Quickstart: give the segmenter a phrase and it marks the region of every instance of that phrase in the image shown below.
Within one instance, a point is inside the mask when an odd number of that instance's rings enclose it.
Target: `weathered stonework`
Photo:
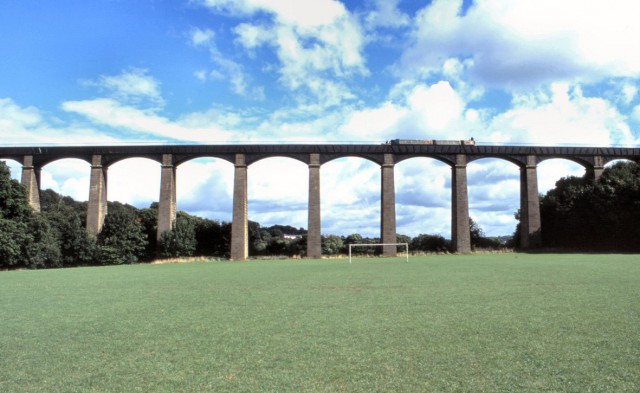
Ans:
[[[307,246],[307,257],[316,259],[321,257],[321,218],[320,195],[320,155],[316,153],[310,154],[309,171],[308,221]]]
[[[231,239],[231,253],[230,258],[235,261],[245,261],[248,257],[248,211],[247,188],[247,167],[244,154],[236,154],[234,180],[233,207],[233,215]]]
[[[539,247],[541,243],[541,224],[540,207],[537,177],[537,160],[536,156],[530,155],[526,157],[526,165],[521,168],[521,235],[521,247],[525,249],[531,249]]]
[[[27,197],[29,205],[37,212],[40,212],[40,168],[35,167],[33,163],[33,156],[27,154],[23,159],[23,163],[21,183],[27,188]]]
[[[176,189],[176,169],[173,163],[173,156],[170,154],[163,154],[162,158],[161,177],[160,195],[158,207],[158,218],[157,239],[159,241],[163,232],[172,230],[176,217],[177,210],[176,209],[177,204]]]
[[[458,154],[455,158],[455,164],[452,169],[452,241],[455,252],[460,253],[467,253],[471,252],[468,200],[467,175],[466,170],[467,160],[466,156],[462,154]]]
[[[384,162],[381,168],[381,242],[384,244],[396,243],[396,222],[395,199],[394,164],[394,158],[392,154],[384,154]],[[397,256],[397,247],[394,245],[383,246],[383,256]]]
[[[99,234],[104,223],[104,219],[107,213],[107,168],[102,165],[102,155],[93,155],[91,159],[90,189],[89,196],[86,227],[89,232],[95,235]]]
[[[356,156],[369,160],[381,166],[382,175],[381,196],[381,241],[392,243],[396,241],[394,165],[403,160],[415,157],[435,158],[452,166],[452,239],[456,252],[470,252],[470,243],[466,162],[484,158],[499,158],[513,163],[521,167],[521,244],[524,249],[540,246],[541,228],[536,164],[548,159],[559,158],[571,160],[584,166],[588,175],[597,180],[602,174],[607,163],[617,159],[625,159],[640,162],[640,148],[603,147],[452,145],[331,144],[317,145],[272,144],[268,145],[155,145],[133,146],[80,146],[0,147],[0,158],[9,158],[22,163],[22,184],[26,187],[29,203],[36,211],[40,211],[40,169],[49,163],[63,158],[76,158],[92,164],[86,229],[95,234],[100,233],[107,211],[107,168],[113,163],[126,158],[141,157],[152,159],[162,164],[161,185],[159,208],[159,233],[172,227],[176,212],[176,166],[183,162],[200,157],[216,157],[235,164],[231,258],[242,261],[248,257],[247,184],[247,166],[263,158],[278,156],[293,158],[309,165],[309,220],[307,252],[308,257],[317,257],[321,254],[320,197],[320,165],[338,158]],[[383,250],[386,256],[396,252],[394,247]]]

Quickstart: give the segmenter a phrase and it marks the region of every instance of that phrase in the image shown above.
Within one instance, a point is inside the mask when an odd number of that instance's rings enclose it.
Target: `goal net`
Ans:
[[[408,243],[357,243],[353,244],[349,244],[348,251],[349,249],[349,263],[352,264],[352,248],[361,247],[384,246],[399,246],[404,247],[404,253],[406,262],[408,262],[409,254]]]

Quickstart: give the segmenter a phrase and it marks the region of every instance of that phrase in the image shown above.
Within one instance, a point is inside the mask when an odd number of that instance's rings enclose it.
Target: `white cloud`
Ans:
[[[627,82],[623,84],[622,89],[622,94],[623,102],[628,105],[634,100],[638,93],[638,88],[635,84],[628,82]]]
[[[109,92],[112,97],[120,101],[136,104],[150,104],[160,107],[164,105],[164,101],[161,95],[160,82],[150,75],[147,69],[131,68],[116,75],[101,75],[96,81],[84,81],[83,84],[90,86],[96,86]]]
[[[177,198],[177,208],[202,217],[230,222],[232,218],[233,167],[231,163],[221,159],[201,158],[186,162],[178,166],[176,176]]]
[[[595,145],[628,144],[633,143],[633,137],[629,127],[624,118],[610,102],[601,98],[593,97],[585,97],[579,86],[571,87],[565,84],[554,84],[549,91],[542,94],[539,92],[524,96],[516,97],[514,107],[494,117],[489,126],[489,135],[483,136],[487,141],[505,143],[524,143],[550,145]]]
[[[637,121],[640,122],[640,105],[639,105],[635,107],[632,113],[633,118]]]
[[[357,19],[349,13],[341,3],[333,0],[321,0],[302,4],[293,2],[249,0],[243,1],[209,0],[202,3],[215,11],[226,11],[241,17],[249,17],[261,13],[270,16],[271,20],[257,23],[240,23],[234,30],[237,36],[236,41],[250,52],[263,45],[273,47],[279,62],[280,83],[292,91],[308,93],[323,106],[335,106],[343,101],[353,99],[354,95],[347,87],[346,82],[353,74],[364,75],[368,74],[363,53],[364,39]]]
[[[89,163],[78,159],[62,159],[53,162],[43,167],[41,171],[41,180],[40,187],[42,190],[51,189],[62,195],[70,196],[78,201],[87,201],[89,193],[90,167]]]
[[[640,54],[630,49],[640,46],[640,28],[635,19],[640,10],[638,3],[629,1],[559,1],[547,0],[533,2],[524,0],[504,2],[485,0],[476,1],[462,16],[462,1],[437,0],[418,12],[414,21],[411,46],[404,52],[401,64],[405,72],[437,72],[448,58],[455,57],[472,61],[471,74],[481,81],[502,86],[532,86],[557,80],[574,81],[597,81],[610,76],[637,76],[640,72]]]
[[[253,25],[249,23],[242,23],[235,27],[234,32],[236,33],[238,42],[247,49],[252,49],[260,46],[268,42],[273,39],[271,30],[262,26],[257,25]]]
[[[256,100],[264,100],[264,90],[261,86],[251,87],[251,76],[245,72],[244,66],[240,63],[233,60],[229,57],[222,54],[215,42],[215,36],[214,32],[208,29],[203,29],[195,28],[190,31],[190,41],[194,46],[206,48],[209,52],[211,59],[217,67],[208,73],[203,70],[198,70],[193,73],[198,80],[205,81],[210,77],[221,80],[228,80],[231,86],[231,90],[236,94]]]
[[[178,121],[173,121],[148,110],[142,110],[132,106],[128,106],[109,98],[101,98],[92,100],[78,101],[67,101],[62,104],[62,109],[68,112],[81,115],[98,124],[120,129],[135,131],[145,136],[149,136],[166,138],[171,140],[178,139],[201,142],[217,142],[229,140],[232,134],[222,129],[215,124],[201,125],[182,124]]]
[[[131,204],[139,208],[147,208],[154,202],[159,201],[160,187],[160,179],[161,171],[159,163],[146,158],[130,158],[116,163],[110,166],[108,170],[108,200]]]
[[[420,84],[410,85],[402,82],[392,95],[392,100],[383,103],[377,107],[367,108],[352,112],[344,123],[339,129],[347,136],[369,141],[376,140],[382,141],[395,138],[406,139],[462,139],[470,137],[474,129],[478,127],[479,115],[476,110],[467,111],[465,99],[446,81],[440,81],[431,85]]]
[[[332,0],[315,0],[311,2],[300,2],[272,0],[203,0],[202,3],[210,8],[218,10],[224,10],[235,14],[252,15],[259,12],[263,12],[274,15],[281,23],[293,25],[300,28],[312,28],[331,23],[345,13],[345,8],[340,2]]]
[[[215,33],[209,29],[205,29],[193,28],[190,35],[192,45],[199,46],[203,45],[207,46],[211,44],[215,37]]]
[[[365,19],[365,23],[368,29],[374,29],[378,27],[397,28],[407,26],[410,22],[410,17],[405,13],[398,9],[399,0],[374,0],[374,9],[368,12],[364,18]]]
[[[59,127],[51,124],[55,121],[47,118],[39,109],[32,107],[22,107],[18,105],[10,98],[0,98],[0,129],[2,133],[2,144],[7,145],[35,145],[58,144],[100,144],[114,142],[115,139],[91,128],[70,124],[65,124]]]

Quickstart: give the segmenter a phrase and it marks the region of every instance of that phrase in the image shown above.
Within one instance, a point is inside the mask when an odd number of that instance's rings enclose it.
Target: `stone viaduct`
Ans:
[[[231,260],[244,260],[248,257],[247,166],[262,159],[272,157],[289,157],[307,164],[309,169],[308,227],[307,256],[314,258],[321,256],[320,166],[332,160],[348,156],[367,159],[381,166],[381,242],[393,244],[396,240],[396,225],[394,175],[394,164],[410,158],[429,157],[443,162],[452,167],[452,241],[456,251],[462,253],[470,252],[469,216],[466,167],[468,163],[483,158],[500,158],[515,164],[520,168],[521,243],[525,249],[539,246],[541,228],[537,174],[537,165],[546,159],[559,158],[571,160],[585,167],[586,174],[597,180],[607,162],[617,159],[640,161],[640,148],[588,147],[553,147],[462,145],[323,144],[318,145],[176,145],[0,147],[0,159],[12,159],[22,164],[22,184],[26,186],[30,203],[35,210],[39,210],[40,171],[43,166],[59,159],[72,158],[83,160],[91,164],[90,189],[86,227],[91,233],[99,234],[107,211],[107,174],[109,166],[121,160],[136,157],[148,158],[161,163],[161,179],[158,222],[158,234],[171,229],[176,216],[176,167],[182,163],[196,158],[211,157],[227,160],[235,165],[234,180],[231,250]],[[384,255],[395,255],[395,246],[387,246],[383,250]]]

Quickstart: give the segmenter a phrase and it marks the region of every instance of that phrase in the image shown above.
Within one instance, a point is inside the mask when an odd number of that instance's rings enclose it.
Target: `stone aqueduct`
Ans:
[[[247,166],[262,159],[272,157],[289,157],[307,164],[309,169],[308,228],[307,255],[315,259],[321,256],[320,166],[337,158],[353,156],[367,159],[381,166],[381,242],[393,244],[396,240],[396,224],[394,178],[394,164],[415,157],[429,157],[443,162],[452,167],[452,241],[456,251],[461,253],[470,252],[469,218],[466,164],[481,158],[499,158],[514,163],[520,168],[521,243],[524,248],[534,248],[539,244],[541,226],[537,177],[537,165],[546,159],[561,158],[573,161],[585,167],[587,175],[597,179],[602,173],[605,164],[618,158],[640,162],[640,148],[588,147],[542,147],[467,145],[395,145],[391,144],[371,145],[342,144],[303,145],[181,145],[0,147],[0,159],[12,159],[22,164],[22,184],[26,186],[29,202],[35,210],[39,210],[40,171],[43,166],[59,159],[72,158],[83,160],[91,164],[90,187],[86,229],[95,234],[100,232],[107,210],[107,171],[110,165],[124,159],[138,157],[148,158],[161,163],[161,181],[158,218],[158,234],[171,229],[176,216],[176,167],[182,163],[195,158],[210,157],[227,160],[235,165],[234,180],[231,250],[231,260],[243,260],[248,257]],[[383,250],[384,255],[395,255],[395,246],[387,246]]]

